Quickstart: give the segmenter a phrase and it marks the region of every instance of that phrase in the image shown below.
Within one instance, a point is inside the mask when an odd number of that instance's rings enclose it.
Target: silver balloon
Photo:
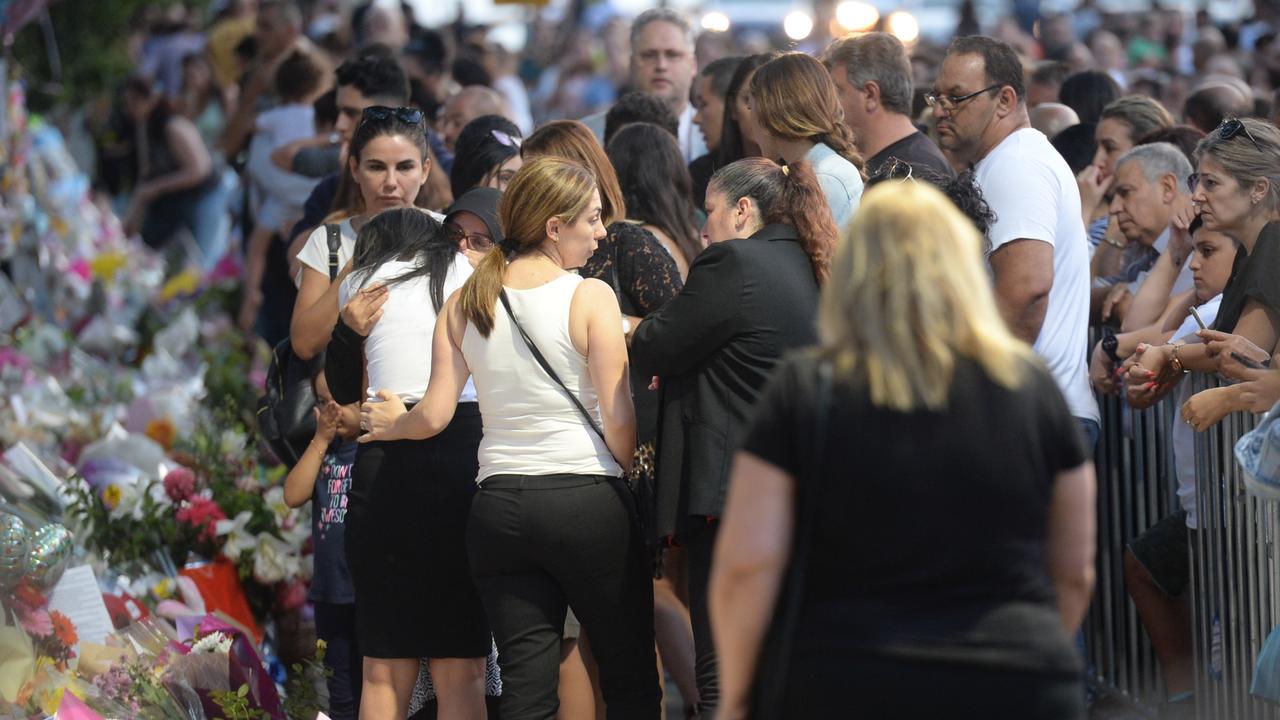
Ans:
[[[0,514],[0,591],[13,589],[26,573],[31,537],[26,525],[21,519],[14,515]]]
[[[66,569],[74,548],[73,538],[67,528],[60,524],[52,523],[43,526],[32,535],[30,548],[27,557],[27,573],[33,583],[40,588],[46,588],[56,583]]]

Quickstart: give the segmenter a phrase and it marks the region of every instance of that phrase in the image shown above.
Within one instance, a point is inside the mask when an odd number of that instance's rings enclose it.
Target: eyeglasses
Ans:
[[[1252,135],[1243,121],[1237,118],[1231,118],[1223,121],[1216,130],[1219,140],[1224,141],[1229,140],[1242,132],[1255,146],[1260,152],[1262,149],[1258,142]]]
[[[490,133],[494,140],[507,147],[519,150],[521,147],[522,141],[519,137],[515,137],[501,130],[493,129]]]
[[[420,125],[424,119],[424,115],[420,109],[406,107],[368,106],[362,112],[361,124],[370,120],[377,121],[384,121],[393,117],[402,122],[413,125]]]
[[[1001,87],[1003,86],[997,83],[972,93],[959,96],[954,96],[942,95],[931,92],[924,95],[926,102],[930,107],[938,107],[949,112],[953,110],[960,104],[979,95]]]
[[[450,223],[445,228],[449,241],[454,244],[458,244],[465,241],[472,250],[479,251],[489,250],[494,244],[492,239],[489,235],[482,233],[468,233],[458,226]]]

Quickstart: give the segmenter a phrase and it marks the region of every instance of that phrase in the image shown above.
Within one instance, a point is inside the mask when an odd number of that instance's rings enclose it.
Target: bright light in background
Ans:
[[[701,27],[705,30],[716,32],[727,32],[730,27],[730,19],[725,13],[718,11],[713,11],[704,15],[701,20]]]
[[[835,15],[837,22],[845,29],[851,31],[870,31],[880,19],[880,13],[873,5],[857,0],[848,0],[836,6]]]
[[[914,42],[919,36],[919,25],[914,16],[904,11],[897,11],[888,16],[887,25],[889,32],[896,36],[904,43]]]
[[[811,17],[803,11],[793,11],[784,18],[783,27],[785,33],[792,41],[801,41],[808,37],[812,31],[814,23]]]

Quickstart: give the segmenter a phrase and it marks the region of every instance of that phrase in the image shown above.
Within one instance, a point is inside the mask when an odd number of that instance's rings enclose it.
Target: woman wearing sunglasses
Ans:
[[[324,349],[338,319],[338,287],[348,272],[357,232],[373,216],[386,209],[412,206],[428,175],[430,165],[422,113],[416,109],[372,106],[365,110],[349,145],[347,174],[342,182],[355,189],[354,193],[339,189],[335,206],[326,223],[313,231],[296,257],[301,268],[295,280],[299,288],[290,326],[290,339],[295,353],[306,360],[315,357]],[[337,258],[338,274],[331,283],[328,235],[330,224],[336,224],[340,237]],[[380,304],[385,297],[374,289],[356,294],[362,303]]]
[[[1280,223],[1276,222],[1280,211],[1280,129],[1257,119],[1229,119],[1203,139],[1197,149],[1198,171],[1189,178],[1193,199],[1205,229],[1227,235],[1238,243],[1236,259],[1213,328],[1158,346],[1140,347],[1127,369],[1129,404],[1140,409],[1154,404],[1178,383],[1185,371],[1220,373],[1240,377],[1247,367],[1269,362],[1280,335]],[[1245,408],[1239,385],[1206,390],[1192,397],[1183,407],[1183,417],[1201,431],[1231,412]]]

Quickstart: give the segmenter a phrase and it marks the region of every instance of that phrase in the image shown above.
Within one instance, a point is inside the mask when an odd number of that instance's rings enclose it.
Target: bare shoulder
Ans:
[[[603,313],[615,315],[620,315],[619,305],[613,289],[600,279],[588,278],[580,282],[574,292],[571,303],[571,311],[576,315],[587,313],[582,317],[593,316]]]

